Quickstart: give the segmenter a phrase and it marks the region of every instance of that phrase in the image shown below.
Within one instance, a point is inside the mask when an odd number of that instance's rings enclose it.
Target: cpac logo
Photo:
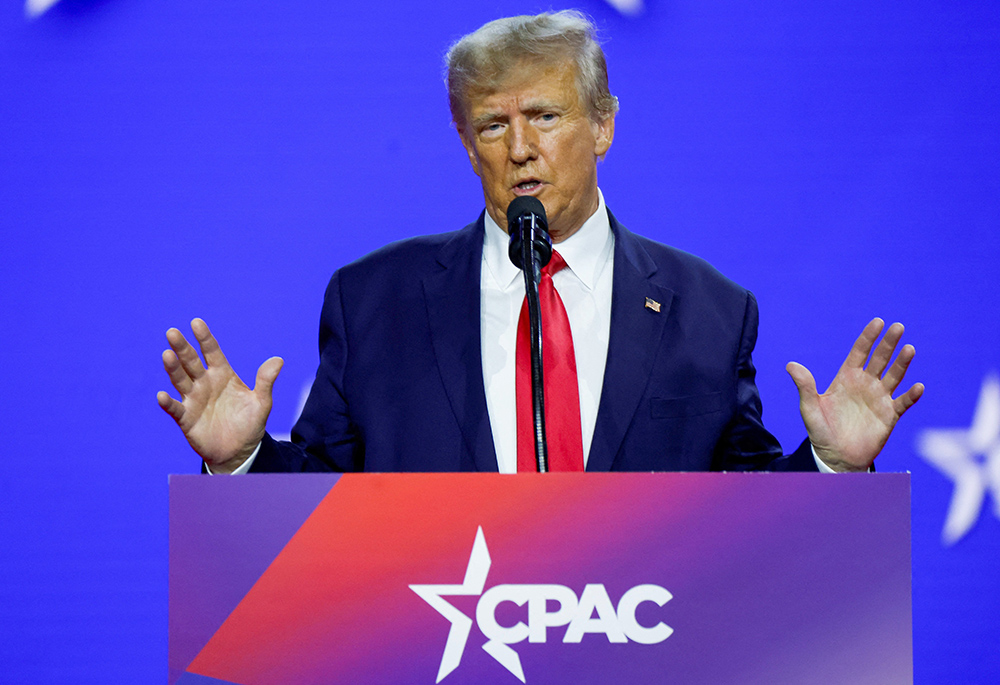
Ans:
[[[650,627],[640,625],[634,615],[639,604],[650,601],[662,607],[673,596],[661,586],[647,584],[634,587],[623,594],[615,610],[603,584],[587,584],[579,599],[573,590],[563,585],[507,584],[494,586],[484,592],[486,580],[491,563],[483,532],[479,526],[463,584],[409,585],[412,590],[451,623],[436,682],[440,681],[458,667],[473,623],[471,619],[442,598],[443,595],[460,596],[480,596],[476,610],[476,622],[480,630],[488,639],[482,648],[522,682],[526,682],[518,654],[509,645],[519,643],[527,638],[530,643],[546,643],[548,627],[567,626],[562,643],[580,643],[585,633],[602,633],[612,643],[655,644],[666,640],[674,630],[662,622]],[[520,622],[508,627],[500,625],[495,616],[496,609],[504,601],[528,607],[528,623]],[[558,603],[558,610],[548,611],[548,601]]]

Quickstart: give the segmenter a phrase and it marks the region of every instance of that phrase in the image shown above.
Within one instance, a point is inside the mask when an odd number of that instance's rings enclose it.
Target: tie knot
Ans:
[[[550,277],[567,266],[567,265],[564,259],[557,251],[553,250],[551,258],[548,264],[542,269],[543,273],[548,274]]]

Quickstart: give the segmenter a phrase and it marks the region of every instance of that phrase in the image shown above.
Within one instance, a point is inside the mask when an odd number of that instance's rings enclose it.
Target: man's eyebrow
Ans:
[[[471,123],[474,128],[503,118],[502,112],[497,111],[488,111],[473,118],[472,117]]]
[[[522,108],[522,112],[532,114],[547,111],[555,111],[560,112],[565,108],[553,101],[543,100],[538,100],[536,101],[527,102]]]
[[[533,115],[545,112],[553,112],[562,113],[566,108],[554,101],[544,100],[539,100],[525,103],[520,109],[523,114]],[[500,120],[505,119],[506,115],[500,110],[485,112],[471,119],[471,126],[477,127]]]

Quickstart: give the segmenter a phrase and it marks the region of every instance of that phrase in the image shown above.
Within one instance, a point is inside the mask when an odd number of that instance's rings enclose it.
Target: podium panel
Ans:
[[[249,475],[238,477],[174,476],[170,478],[170,574],[169,681],[183,685],[234,683],[245,685],[348,683],[352,685],[515,684],[762,683],[887,684],[912,682],[909,474],[632,473],[534,475],[444,474]]]

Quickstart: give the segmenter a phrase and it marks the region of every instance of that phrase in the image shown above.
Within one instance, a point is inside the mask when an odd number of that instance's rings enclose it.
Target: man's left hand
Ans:
[[[923,394],[924,384],[917,383],[895,399],[891,396],[900,384],[915,353],[913,345],[906,344],[890,366],[892,355],[905,330],[901,323],[892,324],[865,366],[866,361],[885,323],[877,317],[869,323],[855,342],[843,364],[824,394],[818,394],[815,379],[807,368],[795,362],[789,362],[786,368],[799,390],[801,414],[816,455],[834,471],[864,471],[869,469],[884,445],[898,420]]]

